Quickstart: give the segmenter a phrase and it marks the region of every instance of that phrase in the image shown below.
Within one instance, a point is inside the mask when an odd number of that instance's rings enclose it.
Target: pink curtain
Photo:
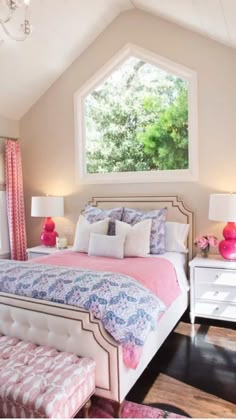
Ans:
[[[25,215],[24,206],[23,185],[22,168],[20,146],[19,141],[8,140],[6,141],[5,156],[6,184],[7,206],[9,227],[9,231],[11,251],[11,259],[18,260],[26,260],[26,238]]]

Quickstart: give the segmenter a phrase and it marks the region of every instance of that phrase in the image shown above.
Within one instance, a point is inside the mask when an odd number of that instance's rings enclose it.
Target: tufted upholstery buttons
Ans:
[[[39,346],[12,338],[0,335],[0,346],[1,352],[0,361],[0,417],[11,418],[34,417],[55,418],[53,417],[61,418],[72,417],[74,413],[80,409],[95,390],[95,362],[87,358],[80,358],[71,353],[63,352],[59,352],[52,348],[43,346]],[[14,397],[16,392],[17,398]]]

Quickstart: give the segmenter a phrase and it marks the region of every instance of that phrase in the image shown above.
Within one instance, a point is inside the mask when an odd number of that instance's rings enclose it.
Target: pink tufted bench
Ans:
[[[70,418],[83,407],[95,390],[95,362],[87,358],[80,358],[70,353],[60,352],[50,347],[38,346],[28,342],[21,341],[18,339],[0,335],[0,416],[6,418],[28,418],[32,417],[41,418]]]

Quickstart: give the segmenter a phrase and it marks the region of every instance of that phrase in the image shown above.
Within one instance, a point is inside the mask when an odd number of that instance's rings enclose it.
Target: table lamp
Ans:
[[[54,230],[55,224],[51,218],[52,217],[60,217],[64,216],[64,201],[63,197],[49,196],[40,196],[38,197],[32,197],[31,206],[31,216],[36,217],[46,217],[43,227],[43,231],[41,234],[41,243],[46,246],[52,247],[56,245],[56,238],[59,234]]]
[[[227,223],[223,230],[223,235],[225,239],[219,243],[219,251],[223,258],[230,260],[236,260],[236,204],[236,194],[210,194],[209,211],[209,219],[216,221],[228,222]]]

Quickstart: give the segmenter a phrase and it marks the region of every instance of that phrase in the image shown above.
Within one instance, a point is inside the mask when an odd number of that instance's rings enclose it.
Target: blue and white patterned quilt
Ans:
[[[131,348],[142,347],[149,333],[157,324],[157,320],[160,313],[165,311],[165,304],[137,281],[126,275],[85,269],[73,268],[13,261],[0,260],[0,292],[3,292],[38,299],[76,306],[89,311],[98,319],[102,321],[103,326],[118,343],[127,348]]]

